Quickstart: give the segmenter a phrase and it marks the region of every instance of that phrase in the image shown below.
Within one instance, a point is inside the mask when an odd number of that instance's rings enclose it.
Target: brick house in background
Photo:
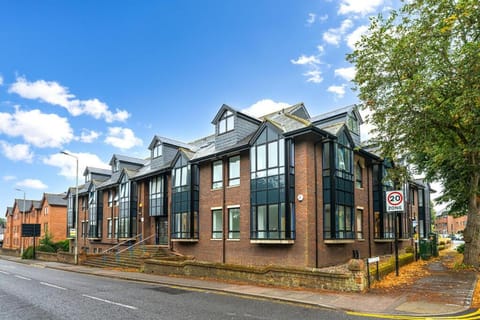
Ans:
[[[434,225],[435,223],[435,231],[442,235],[451,235],[458,234],[463,232],[466,226],[467,220],[467,215],[462,216],[458,217],[451,216],[447,210],[443,210],[436,215]]]
[[[6,240],[2,248],[16,250],[21,249],[23,240],[23,248],[25,249],[29,246],[33,245],[33,237],[21,237],[21,227],[22,223],[29,224],[40,224],[40,237],[36,238],[36,244],[38,245],[41,238],[48,232],[52,235],[54,242],[66,239],[66,225],[67,203],[65,197],[65,193],[57,194],[44,193],[41,200],[29,200],[25,199],[25,210],[24,208],[24,199],[15,199],[14,206],[7,210],[6,216],[7,222],[7,227],[5,235]]]
[[[430,230],[430,188],[419,181],[397,186],[385,179],[389,164],[372,150],[360,145],[360,126],[362,119],[355,105],[312,117],[302,103],[256,119],[224,104],[212,120],[215,130],[214,134],[186,143],[159,136],[154,136],[149,146],[150,156],[147,160],[118,155],[112,156],[110,172],[103,172],[101,179],[87,179],[91,171],[85,170],[86,182],[79,191],[79,208],[82,231],[79,245],[86,252],[99,253],[115,244],[141,242],[165,246],[181,254],[194,256],[197,260],[242,265],[281,265],[291,267],[320,267],[346,262],[355,251],[361,258],[393,253],[395,214],[385,211],[385,190],[403,189],[407,199],[406,211],[396,217],[401,247],[411,246],[414,232],[425,238]],[[74,225],[74,193],[71,188],[68,195],[69,205],[68,226]]]

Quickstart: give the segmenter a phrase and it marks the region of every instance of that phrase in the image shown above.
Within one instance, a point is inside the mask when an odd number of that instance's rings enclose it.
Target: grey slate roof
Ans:
[[[33,200],[24,199],[26,200],[24,201],[22,197],[22,199],[15,199],[15,201],[18,207],[20,212],[24,213],[25,212],[29,212],[32,206]],[[25,206],[24,205],[25,202]]]
[[[125,162],[140,165],[146,165],[144,164],[148,161],[144,159],[143,159],[126,156],[124,155],[115,154],[112,156],[112,160],[115,159],[119,160],[121,162]],[[110,161],[110,164],[112,164],[112,161]]]
[[[57,206],[67,206],[67,200],[65,197],[66,193],[56,194],[45,193],[45,197],[50,205]]]
[[[6,216],[8,215],[12,215],[13,213],[13,207],[7,206]]]
[[[164,144],[167,144],[180,147],[187,149],[191,149],[193,147],[192,146],[186,143],[173,139],[157,135],[155,135],[151,142],[149,146],[149,149],[152,149],[157,142],[159,141]]]

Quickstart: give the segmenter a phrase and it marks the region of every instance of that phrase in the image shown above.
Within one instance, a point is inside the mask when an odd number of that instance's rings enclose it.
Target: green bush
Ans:
[[[52,253],[56,252],[56,250],[53,246],[44,244],[39,245],[36,249],[37,251],[44,252],[52,252]]]
[[[33,259],[33,246],[28,247],[26,250],[25,249],[22,255],[22,259]]]
[[[66,240],[59,241],[55,243],[54,244],[54,248],[57,250],[55,251],[60,251],[69,252],[69,241],[68,239],[64,239]]]
[[[460,245],[456,247],[456,251],[462,254],[464,253],[465,245],[466,244],[460,244]]]

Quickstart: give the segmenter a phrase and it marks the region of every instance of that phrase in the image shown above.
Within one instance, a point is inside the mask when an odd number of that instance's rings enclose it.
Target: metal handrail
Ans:
[[[148,240],[156,235],[157,234],[152,234],[152,235],[138,242],[137,242],[130,246],[129,247],[117,252],[116,255],[118,255],[136,246],[141,244],[147,240]]]
[[[140,236],[141,238],[142,234],[139,234],[135,236],[135,237],[127,239],[108,249],[102,252],[102,254],[104,254],[108,253],[116,248],[121,246],[126,243],[130,241],[135,240]]]

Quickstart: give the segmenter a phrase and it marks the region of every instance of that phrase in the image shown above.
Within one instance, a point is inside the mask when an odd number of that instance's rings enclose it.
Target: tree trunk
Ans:
[[[477,192],[472,192],[469,201],[467,219],[467,224],[464,233],[465,249],[464,253],[464,257],[463,264],[470,265],[479,268],[480,266],[480,196],[478,193],[478,189],[480,178],[480,173],[475,173],[472,177],[471,186],[475,186]]]

